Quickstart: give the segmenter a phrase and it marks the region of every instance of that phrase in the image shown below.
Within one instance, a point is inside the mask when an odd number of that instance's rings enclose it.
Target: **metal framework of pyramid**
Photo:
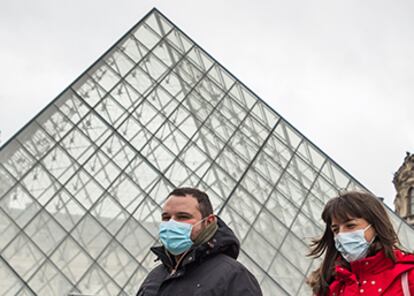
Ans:
[[[153,9],[94,64],[0,149],[0,295],[97,295],[101,296],[134,295],[144,277],[157,264],[148,249],[157,242],[157,232],[162,205],[171,189],[181,186],[197,186],[209,194],[216,211],[234,230],[241,242],[240,260],[254,273],[261,285],[265,295],[309,295],[309,290],[304,282],[306,275],[317,265],[305,256],[309,239],[322,233],[320,214],[326,201],[342,189],[366,189],[336,164],[158,11]],[[404,245],[413,250],[414,231],[390,210],[388,210]]]

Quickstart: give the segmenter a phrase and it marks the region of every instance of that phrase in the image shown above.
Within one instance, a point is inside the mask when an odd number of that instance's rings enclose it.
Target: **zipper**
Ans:
[[[190,249],[188,250],[182,254],[182,255],[177,262],[175,267],[172,270],[170,274],[170,277],[174,275],[178,269],[178,268],[180,264],[188,253],[189,253]]]

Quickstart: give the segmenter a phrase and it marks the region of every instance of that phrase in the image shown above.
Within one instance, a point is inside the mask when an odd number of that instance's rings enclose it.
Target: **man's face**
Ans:
[[[199,205],[197,199],[190,195],[182,196],[176,196],[172,195],[168,197],[168,198],[163,207],[162,216],[162,221],[168,221],[172,219],[178,222],[188,223],[193,225],[191,236],[191,238],[193,241],[198,235],[204,227],[205,221],[201,222],[196,225],[194,225],[202,219],[202,215],[199,209]]]

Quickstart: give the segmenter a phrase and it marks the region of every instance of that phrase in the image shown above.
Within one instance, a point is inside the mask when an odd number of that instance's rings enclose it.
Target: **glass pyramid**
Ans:
[[[144,277],[156,264],[149,248],[156,243],[160,209],[169,191],[178,186],[196,186],[208,192],[218,214],[232,227],[242,243],[241,260],[258,278],[265,295],[310,295],[304,277],[317,265],[305,256],[309,239],[321,233],[320,213],[326,201],[343,189],[366,189],[329,158],[158,11],[153,9],[94,64],[0,149],[0,295],[111,295],[134,295]],[[414,230],[389,210],[391,216],[406,248],[414,249]]]

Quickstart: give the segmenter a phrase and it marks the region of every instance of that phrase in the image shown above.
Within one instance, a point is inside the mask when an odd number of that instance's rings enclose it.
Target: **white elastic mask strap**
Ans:
[[[364,229],[364,234],[365,232],[365,231],[371,227],[373,226],[370,224],[365,228]]]
[[[371,240],[371,241],[368,242],[370,246],[372,244],[376,237],[376,233]],[[365,236],[365,231],[371,227],[373,226],[370,224],[364,229],[363,228],[364,232],[364,238]]]
[[[206,217],[202,219],[194,224],[192,225],[194,226],[200,223],[201,223],[209,217]]]

